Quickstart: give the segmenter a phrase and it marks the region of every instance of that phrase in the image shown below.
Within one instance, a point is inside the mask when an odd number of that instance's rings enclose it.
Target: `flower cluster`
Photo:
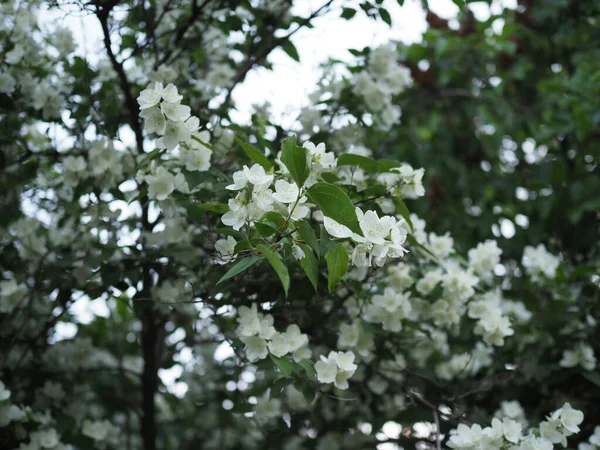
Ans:
[[[583,413],[572,408],[568,402],[563,407],[555,411],[549,416],[548,421],[541,422],[539,427],[540,437],[531,429],[524,433],[522,422],[507,418],[493,418],[491,426],[483,428],[477,424],[470,426],[462,424],[452,431],[447,443],[450,448],[469,450],[476,448],[484,448],[488,450],[497,450],[508,448],[519,450],[553,450],[553,443],[561,443],[563,447],[567,445],[566,437],[579,432],[579,425],[583,420]]]
[[[580,342],[572,349],[565,350],[559,363],[561,367],[570,368],[578,366],[581,366],[584,370],[591,371],[595,369],[597,364],[597,360],[593,349],[590,345]]]
[[[212,151],[209,147],[210,135],[209,131],[200,131],[200,121],[198,117],[192,116],[190,106],[180,104],[183,96],[179,94],[177,88],[172,84],[168,84],[165,88],[161,82],[155,82],[153,87],[143,90],[137,99],[141,110],[140,117],[144,118],[144,129],[146,133],[158,136],[156,143],[157,149],[166,150],[167,154],[174,162],[172,171],[161,165],[151,167],[151,173],[147,175],[142,171],[137,176],[138,181],[145,180],[148,184],[148,197],[164,201],[175,189],[185,193],[189,190],[181,168],[190,172],[210,170]],[[172,152],[179,146],[177,155]]]
[[[468,308],[468,316],[473,319],[479,319],[474,329],[475,335],[481,335],[485,343],[498,346],[504,345],[504,338],[514,334],[509,318],[505,315],[501,305],[502,301],[500,290],[486,292],[480,299],[470,302]]]
[[[354,362],[355,356],[353,352],[339,352],[331,351],[327,357],[321,355],[320,360],[315,363],[315,369],[318,381],[325,384],[333,383],[337,389],[346,390],[349,386],[348,379],[356,372],[357,366]]]
[[[285,332],[278,332],[273,325],[274,320],[272,315],[259,313],[256,304],[252,304],[250,308],[243,306],[238,309],[238,316],[237,321],[239,325],[237,331],[241,341],[245,344],[246,356],[250,362],[254,362],[266,358],[269,353],[277,357],[281,357],[291,354],[295,361],[299,361],[310,358],[311,353],[308,347],[308,338],[306,334],[302,334],[298,326],[294,324],[288,326]]]
[[[328,217],[324,217],[324,226],[329,235],[335,238],[343,239],[350,238],[356,245],[352,252],[352,263],[360,268],[370,266],[374,263],[380,267],[384,265],[388,258],[398,258],[403,256],[408,252],[403,246],[407,238],[407,226],[404,219],[398,219],[388,215],[379,217],[376,211],[370,210],[363,212],[358,206],[355,210],[362,235],[355,233],[347,227]]]
[[[409,69],[398,64],[395,50],[391,47],[386,46],[373,50],[369,55],[366,70],[359,72],[353,80],[353,92],[363,99],[367,107],[375,116],[375,124],[384,130],[388,130],[400,121],[401,111],[399,107],[394,105],[393,96],[401,93],[412,84],[412,77]]]
[[[524,252],[522,262],[523,265],[533,281],[541,281],[544,277],[548,279],[555,279],[557,269],[561,261],[555,256],[548,252],[544,244],[540,244],[536,247],[526,246]]]

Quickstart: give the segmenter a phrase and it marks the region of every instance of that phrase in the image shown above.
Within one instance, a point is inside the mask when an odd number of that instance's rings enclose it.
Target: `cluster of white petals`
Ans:
[[[358,73],[353,80],[353,92],[362,98],[370,112],[374,114],[376,125],[384,130],[388,130],[394,125],[400,122],[401,110],[398,106],[394,105],[393,96],[401,93],[408,87],[412,85],[413,80],[409,69],[398,64],[395,48],[388,46],[384,46],[374,50],[369,54],[366,69]]]
[[[192,172],[203,172],[210,169],[212,151],[209,147],[210,134],[207,130],[199,131],[200,121],[198,117],[192,116],[190,107],[181,103],[183,96],[179,94],[175,85],[169,83],[165,88],[161,82],[155,82],[152,86],[142,91],[137,100],[141,110],[140,115],[144,120],[144,131],[150,135],[157,135],[156,144],[157,149],[166,150],[166,156],[172,162],[171,167],[165,164],[151,165],[149,175],[142,171],[137,174],[138,183],[143,179],[148,185],[148,194],[150,198],[164,201],[176,190],[185,193],[189,191],[182,169]],[[178,153],[173,152],[178,148]]]
[[[549,252],[543,244],[540,244],[536,247],[526,246],[524,252],[522,262],[523,265],[533,281],[541,281],[544,277],[548,279],[554,279],[560,262],[559,258]]]
[[[502,419],[493,418],[491,426],[483,428],[477,424],[470,426],[461,423],[456,429],[451,431],[447,444],[451,448],[456,449],[471,450],[479,448],[489,450],[511,449],[516,450],[552,450],[554,444],[561,443],[563,447],[567,445],[567,437],[579,432],[579,426],[583,420],[583,413],[572,408],[569,403],[565,403],[563,407],[553,412],[546,421],[541,422],[539,428],[539,435],[535,434],[533,429],[524,430],[522,422],[506,417]]]
[[[311,352],[308,346],[308,336],[302,333],[298,326],[294,324],[288,326],[285,332],[278,332],[274,326],[274,319],[272,315],[258,312],[256,304],[252,304],[250,308],[243,306],[238,309],[238,316],[237,320],[238,324],[237,333],[240,339],[245,345],[246,357],[251,363],[268,357],[269,353],[277,357],[283,357],[290,353],[295,361],[299,361],[310,358]]]

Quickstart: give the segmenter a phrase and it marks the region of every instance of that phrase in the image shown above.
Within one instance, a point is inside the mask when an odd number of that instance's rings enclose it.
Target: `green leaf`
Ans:
[[[212,181],[214,177],[213,177],[211,173],[206,171],[205,172],[191,171],[184,170],[180,171],[184,176],[190,190],[190,191],[197,187],[198,185],[207,181]]]
[[[301,247],[305,254],[305,257],[300,260],[300,263],[316,292],[318,283],[318,261],[314,254],[312,250],[308,245],[304,244],[297,244]]]
[[[377,161],[379,168],[379,172],[388,172],[392,170],[390,169],[396,168],[401,166],[401,163],[397,161],[394,160],[382,159],[377,160]]]
[[[298,187],[302,187],[304,184],[310,173],[309,154],[305,148],[296,146],[296,136],[291,136],[282,141],[282,150],[281,161],[287,168]]]
[[[289,358],[285,357],[277,357],[272,354],[269,354],[270,358],[282,374],[288,376],[292,374],[293,368],[293,363]]]
[[[328,289],[330,293],[334,290],[333,289],[342,278],[347,270],[349,261],[348,258],[348,253],[342,244],[338,244],[338,246],[328,251],[325,257],[327,263],[328,273]]]
[[[314,363],[310,360],[306,359],[301,361],[298,364],[302,367],[306,374],[309,380],[316,380],[316,373],[314,367]]]
[[[278,212],[271,211],[264,214],[261,218],[255,225],[257,229],[263,236],[268,237],[278,232],[283,231],[283,226],[286,220]]]
[[[373,173],[377,172],[379,168],[379,164],[374,160],[370,158],[364,156],[352,154],[342,154],[338,159],[338,166],[350,165],[351,166],[357,166],[363,169],[369,173]]]
[[[341,16],[342,18],[347,20],[352,19],[355,15],[357,11],[355,9],[351,8],[345,8],[347,7],[343,8]]]
[[[341,181],[341,178],[334,174],[329,172],[324,172],[321,174],[321,178],[326,182],[333,184],[338,182]]]
[[[266,170],[270,170],[272,166],[270,162],[266,156],[258,149],[252,145],[243,141],[236,137],[236,141],[242,148],[249,158],[254,162],[259,164]]]
[[[280,378],[275,381],[270,387],[270,398],[272,399],[280,395],[284,388],[291,384],[294,380],[291,378],[287,378],[283,377],[285,378]]]
[[[294,44],[288,39],[282,44],[282,48],[288,56],[289,56],[293,59],[298,62],[300,62],[300,58],[297,50]]]
[[[261,258],[257,256],[249,256],[251,257],[244,258],[235,263],[219,280],[217,283],[217,285],[241,273],[246,270],[257,262],[261,260]]]
[[[312,248],[318,255],[319,253],[319,243],[315,233],[310,225],[306,221],[303,220],[296,222],[297,229],[300,236],[302,240]]]
[[[316,395],[316,391],[315,390],[311,385],[307,383],[302,389],[302,393],[305,399],[309,404],[312,403]]]
[[[380,8],[379,11],[380,16],[383,21],[390,26],[392,26],[392,21],[390,13],[385,9],[384,8]]]
[[[270,264],[275,271],[279,278],[283,286],[285,293],[286,297],[287,297],[290,281],[288,270],[284,263],[281,260],[278,255],[268,248],[263,244],[257,246],[257,250],[261,252]]]
[[[346,226],[358,234],[362,235],[356,214],[354,205],[346,193],[338,187],[327,183],[316,183],[308,189],[307,193],[312,202],[316,204],[322,211],[325,216],[329,217],[339,223]]]
[[[223,214],[229,211],[229,208],[227,204],[219,203],[194,203],[190,205],[193,208],[203,211],[215,212],[216,213]]]
[[[149,153],[139,162],[138,167],[142,167],[147,163],[155,159],[161,155],[165,152],[163,149],[155,149]]]
[[[398,198],[394,198],[394,201],[396,208],[398,211],[406,221],[410,227],[411,231],[414,231],[414,228],[412,222],[410,218],[410,213],[404,201]]]

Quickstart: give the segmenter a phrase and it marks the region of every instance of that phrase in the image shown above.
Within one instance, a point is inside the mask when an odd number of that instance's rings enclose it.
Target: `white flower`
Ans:
[[[293,257],[297,260],[301,260],[305,258],[306,256],[305,252],[304,251],[299,245],[295,244],[292,247],[292,253]]]
[[[413,169],[409,164],[403,164],[401,167],[392,169],[400,174],[400,177],[403,184],[402,189],[402,194],[407,198],[415,199],[414,198],[422,197],[425,193],[422,181],[424,174],[424,169]]]
[[[234,184],[231,184],[227,186],[226,187],[227,190],[240,190],[244,188],[247,184],[247,179],[245,174],[244,171],[238,171],[233,173],[233,178]]]
[[[330,383],[334,383],[336,379],[338,372],[338,368],[337,364],[334,359],[323,357],[325,356],[321,355],[320,360],[315,363],[315,369],[317,376],[318,381],[325,384]]]
[[[393,288],[385,288],[383,295],[373,295],[372,300],[373,304],[379,307],[384,309],[389,312],[394,312],[404,304],[408,302],[409,293],[401,294],[403,293],[397,293]]]
[[[553,446],[552,442],[550,442],[541,437],[530,436],[519,445],[518,450],[553,450]]]
[[[502,251],[495,240],[487,240],[484,242],[478,244],[476,248],[470,249],[468,253],[469,261],[469,266],[473,268],[474,272],[480,276],[488,276],[499,262]]]
[[[144,118],[144,131],[147,133],[155,133],[162,136],[165,132],[167,123],[163,113],[156,107],[150,107],[145,109],[140,112],[140,117]]]
[[[254,362],[266,358],[268,355],[268,351],[267,344],[265,340],[257,336],[243,336],[239,339],[245,344],[246,356],[250,362]]]
[[[359,325],[356,321],[351,324],[343,323],[340,326],[340,333],[338,339],[338,346],[344,348],[348,348],[355,347],[358,343],[360,335],[360,330]]]
[[[302,203],[298,203],[295,207],[291,204],[288,205],[288,212],[290,215],[290,219],[294,221],[300,220],[307,217],[310,211],[309,207]]]
[[[170,84],[166,86],[162,92],[162,99],[167,102],[174,103],[181,101],[183,98],[183,96],[178,94],[178,92],[177,87],[172,84]]]
[[[273,193],[270,189],[266,189],[258,190],[254,189],[252,193],[252,198],[257,207],[262,210],[258,212],[259,217],[262,216],[263,211],[268,211],[272,210],[273,200],[274,202]]]
[[[323,222],[325,228],[329,235],[338,238],[351,238],[354,234],[349,228],[345,226],[326,216],[325,215]]]
[[[278,357],[284,356],[292,351],[290,347],[288,338],[285,333],[275,333],[271,338],[271,340],[268,345],[269,351],[274,355]]]
[[[215,248],[219,253],[221,257],[221,260],[217,261],[220,264],[225,264],[231,261],[234,254],[234,250],[236,245],[237,245],[237,241],[231,236],[229,236],[225,239],[221,239],[217,240],[215,244]]]
[[[447,233],[441,236],[439,236],[434,233],[430,233],[429,236],[430,249],[433,254],[440,259],[444,259],[448,257],[454,250],[454,241],[452,237]]]
[[[91,438],[97,441],[101,441],[106,440],[109,435],[113,430],[112,424],[107,421],[96,421],[84,420],[82,427],[82,434]]]
[[[23,46],[19,44],[17,44],[12,50],[7,53],[6,54],[4,60],[7,64],[16,64],[21,61],[25,53],[25,50]]]
[[[267,175],[264,168],[259,164],[254,164],[250,169],[246,166],[243,167],[243,172],[248,182],[254,185],[259,189],[265,188],[269,186],[273,179],[273,175]]]
[[[299,194],[299,190],[298,186],[294,183],[289,183],[283,180],[277,180],[275,183],[275,193],[273,194],[273,198],[278,201],[282,203],[294,203],[298,198]]]
[[[148,183],[148,194],[151,199],[164,200],[175,190],[176,179],[175,181],[175,176],[163,167],[159,167],[154,174],[148,175],[145,178],[146,183]]]
[[[565,350],[561,360],[559,363],[561,367],[570,368],[579,365],[585,369],[590,371],[595,369],[597,361],[592,347],[580,341],[573,350]]]
[[[185,165],[187,170],[192,171],[207,171],[210,167],[210,159],[212,154],[211,150],[200,142],[193,138],[191,138],[186,142],[187,148],[183,148],[181,152],[181,160]],[[207,130],[194,134],[194,137],[207,144],[210,142],[210,134]],[[185,124],[188,129],[193,133],[197,127],[196,123],[190,123],[190,118]]]
[[[519,442],[522,436],[522,425],[514,420],[505,417],[502,421],[502,426],[504,437],[510,442],[515,444]]]
[[[6,72],[0,71],[0,93],[12,93],[16,86],[16,81],[14,77],[10,73]]]
[[[355,356],[353,352],[349,351],[347,352],[331,352],[329,355],[329,360],[333,359],[337,365],[339,369],[345,372],[349,372],[353,373],[357,370],[357,366],[354,362]]]
[[[559,411],[560,422],[564,428],[573,434],[578,433],[580,430],[579,426],[583,421],[584,417],[584,413],[571,407],[570,403],[566,402],[557,412]]]
[[[268,391],[263,396],[259,397],[259,398],[255,407],[256,417],[259,421],[267,421],[279,417],[281,414],[281,401],[278,399],[271,399]]]
[[[165,129],[164,134],[162,138],[162,142],[164,146],[168,151],[172,150],[180,143],[185,142],[190,139],[191,134],[190,130],[186,127],[185,123],[168,120]]]
[[[536,247],[529,246],[525,247],[522,263],[526,270],[532,278],[533,281],[539,281],[542,274],[549,279],[554,279],[556,275],[556,271],[559,265],[560,261],[557,257],[548,252],[543,244],[540,244]]]
[[[5,388],[4,382],[0,381],[0,402],[9,399],[11,396],[11,392]]]
[[[65,170],[70,172],[75,173],[81,172],[85,170],[87,166],[86,160],[81,156],[76,157],[72,156],[68,156],[70,157],[65,158],[63,162],[63,167],[64,165]]]
[[[272,339],[272,337],[277,333],[273,325],[274,321],[273,316],[267,315],[259,319],[259,327],[258,336],[266,340]]]
[[[138,97],[137,100],[140,106],[140,109],[145,109],[150,108],[156,105],[160,102],[163,91],[163,86],[161,82],[156,82],[153,88],[148,88],[142,91]]]
[[[179,101],[175,102],[165,102],[167,101],[161,103],[161,110],[166,117],[171,120],[177,122],[183,122],[190,117],[191,113],[190,107],[185,105],[181,105]],[[189,132],[189,128],[185,127]]]
[[[237,321],[239,325],[237,332],[241,335],[246,337],[255,335],[260,332],[261,328],[260,318],[258,313],[256,304],[251,304],[253,305],[249,308],[245,306],[241,306],[238,310],[238,316]]]
[[[360,227],[366,240],[374,244],[384,244],[386,238],[390,233],[396,222],[394,218],[390,216],[384,216],[380,219],[374,210],[370,210],[365,213],[359,208],[356,208],[356,212]]]
[[[312,160],[317,166],[323,169],[329,169],[334,167],[336,163],[336,159],[334,154],[330,152],[326,152],[326,147],[324,143],[320,143],[316,145],[308,141],[303,144],[304,148],[308,150]]]
[[[557,420],[550,421],[545,421],[540,423],[540,433],[542,438],[553,443],[560,443],[566,447],[567,443],[566,437],[563,434],[560,429],[561,423]]]
[[[246,206],[243,206],[237,209],[231,209],[231,204],[233,199],[229,200],[230,211],[224,214],[221,218],[222,223],[233,228],[235,230],[239,230],[245,224],[248,217],[248,210]]]
[[[287,327],[285,334],[285,339],[286,339],[291,352],[298,350],[308,344],[308,337],[306,334],[302,334],[300,329],[297,325],[293,324]]]
[[[341,371],[336,374],[336,376],[334,382],[335,387],[341,390],[346,390],[349,386],[348,379],[352,376],[352,372],[345,371]]]
[[[41,430],[30,434],[32,442],[37,442],[40,447],[45,448],[52,448],[58,445],[59,441],[59,437],[55,429],[49,429],[45,430]]]
[[[481,439],[483,436],[483,430],[481,426],[477,424],[475,424],[470,427],[464,424],[459,424],[457,428],[451,431],[451,435],[447,443],[450,448],[477,448]]]

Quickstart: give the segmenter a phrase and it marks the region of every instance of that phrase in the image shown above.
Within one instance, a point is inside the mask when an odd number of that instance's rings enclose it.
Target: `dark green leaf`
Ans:
[[[294,44],[288,39],[282,44],[282,48],[288,56],[289,56],[293,59],[298,62],[300,61],[300,58],[297,50]]]
[[[270,398],[272,399],[280,395],[284,388],[291,384],[294,380],[291,378],[278,378],[270,387]]]
[[[351,8],[343,8],[341,16],[342,18],[347,20],[352,19],[355,15],[357,11],[355,9]]]
[[[281,260],[278,255],[264,245],[262,244],[257,246],[257,250],[261,252],[270,264],[275,271],[279,278],[285,291],[286,297],[288,292],[290,281],[290,279],[287,267],[285,265]]]
[[[414,228],[412,222],[410,218],[410,213],[404,201],[398,198],[394,198],[394,201],[396,208],[398,211],[406,221],[410,227],[411,231],[414,231]]]
[[[266,156],[258,149],[252,145],[243,141],[236,137],[236,140],[250,159],[254,162],[259,164],[266,170],[270,170],[272,166],[270,162]]]
[[[287,168],[298,187],[302,187],[304,184],[310,173],[309,152],[304,148],[296,145],[296,136],[291,136],[283,140],[282,145],[282,150],[281,161]]]
[[[296,222],[297,229],[300,236],[303,241],[307,244],[319,255],[319,243],[317,238],[312,228],[305,220],[300,221]]]
[[[305,254],[304,258],[300,260],[300,263],[315,290],[317,290],[318,278],[318,261],[315,256],[312,250],[308,245],[304,244],[297,244],[301,247]]]
[[[241,273],[246,270],[260,260],[261,258],[257,256],[249,256],[251,257],[244,258],[236,262],[223,277],[221,277],[217,283],[217,285]]]
[[[346,193],[338,187],[327,183],[317,183],[308,189],[307,193],[311,201],[317,205],[322,211],[324,215],[349,228],[356,233],[362,235],[356,214],[354,205]]]
[[[378,162],[370,158],[364,156],[353,154],[349,154],[347,153],[342,155],[338,159],[338,166],[342,166],[347,165],[360,167],[369,173],[374,173],[378,171],[379,167]]]
[[[342,278],[347,270],[349,261],[347,252],[342,244],[338,244],[338,246],[328,251],[325,257],[327,263],[328,273],[328,289],[330,293],[334,290],[333,289]]]
[[[380,8],[379,11],[380,16],[383,21],[390,26],[392,26],[392,20],[390,14],[386,9],[382,8]]]
[[[288,376],[292,373],[293,369],[293,364],[291,360],[287,357],[277,357],[269,353],[270,358],[282,374]]]

